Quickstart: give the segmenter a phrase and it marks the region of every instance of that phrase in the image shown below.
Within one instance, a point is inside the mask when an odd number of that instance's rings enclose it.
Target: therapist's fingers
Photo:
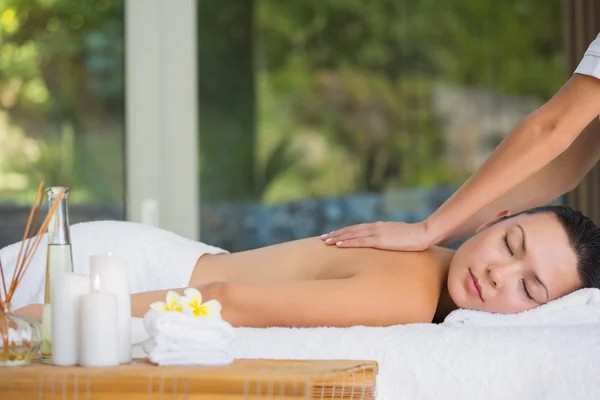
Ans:
[[[354,248],[369,247],[378,248],[378,237],[372,235],[366,236],[337,241],[336,245],[337,247],[344,248]]]
[[[426,249],[431,246],[433,242],[429,236],[425,226],[423,222],[415,223],[393,222],[387,222],[379,221],[374,223],[352,226],[336,231],[324,237],[325,242],[329,245],[336,245],[339,247],[370,247],[385,250],[408,251],[421,251]]]
[[[333,245],[337,244],[342,241],[346,241],[348,240],[371,236],[374,234],[373,229],[367,229],[352,231],[343,234],[339,234],[333,235],[325,240],[325,244]]]
[[[357,236],[364,236],[364,232],[372,232],[371,224],[359,224],[343,228],[321,236],[322,240],[329,244],[334,244],[342,238],[347,238]]]
[[[363,223],[364,224],[359,224],[353,225],[336,230],[327,234],[321,235],[321,239],[326,240],[330,238],[337,238],[341,236],[341,235],[348,234],[348,233],[361,231],[368,228],[371,224]]]

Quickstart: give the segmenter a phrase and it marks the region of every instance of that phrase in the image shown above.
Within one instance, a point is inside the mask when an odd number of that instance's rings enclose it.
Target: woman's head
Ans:
[[[513,216],[506,212],[499,214],[496,219],[482,226],[476,235],[463,244],[457,251],[451,262],[448,278],[448,289],[451,297],[458,307],[501,313],[516,313],[532,308],[563,296],[583,287],[600,288],[600,229],[591,221],[580,213],[563,206],[546,206],[529,210]]]

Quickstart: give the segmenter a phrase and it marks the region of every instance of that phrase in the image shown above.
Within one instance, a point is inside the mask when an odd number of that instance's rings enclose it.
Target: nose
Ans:
[[[520,273],[520,267],[518,263],[514,262],[510,263],[502,264],[497,264],[492,266],[488,266],[486,269],[487,276],[492,287],[497,289],[500,288],[513,276]]]

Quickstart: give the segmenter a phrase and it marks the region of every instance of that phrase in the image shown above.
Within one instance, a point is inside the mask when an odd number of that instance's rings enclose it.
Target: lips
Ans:
[[[475,296],[477,296],[483,301],[481,286],[479,285],[477,277],[472,273],[471,269],[469,269],[469,274],[467,278],[467,286],[470,292]]]

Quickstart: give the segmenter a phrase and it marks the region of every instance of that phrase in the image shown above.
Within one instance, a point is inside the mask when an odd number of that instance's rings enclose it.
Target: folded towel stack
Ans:
[[[503,314],[491,313],[473,310],[459,309],[454,311],[447,316],[442,325],[451,326],[482,326],[491,327],[514,326],[562,326],[600,323],[600,289],[587,288],[578,290],[568,295],[530,310],[515,314]]]
[[[160,312],[151,309],[145,316],[143,321],[145,329],[150,338],[141,344],[151,362],[162,366],[173,365],[223,365],[232,363],[233,359],[231,347],[234,336],[233,327],[227,322],[221,319],[211,318],[200,318],[178,312]]]

